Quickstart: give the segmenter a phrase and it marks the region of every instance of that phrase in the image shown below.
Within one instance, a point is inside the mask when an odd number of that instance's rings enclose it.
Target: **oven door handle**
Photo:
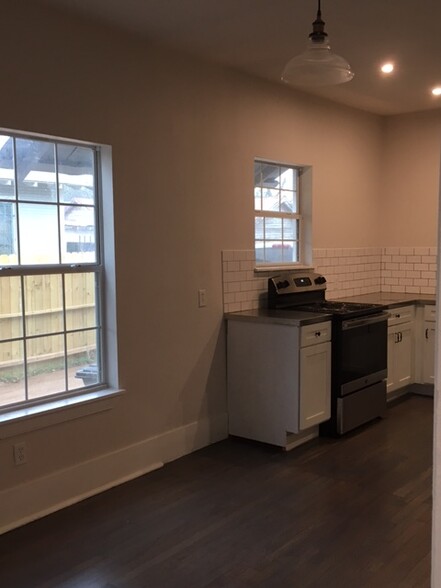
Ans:
[[[342,321],[342,330],[347,330],[364,326],[384,321],[386,321],[391,314],[384,312],[383,313],[355,319],[350,319]]]

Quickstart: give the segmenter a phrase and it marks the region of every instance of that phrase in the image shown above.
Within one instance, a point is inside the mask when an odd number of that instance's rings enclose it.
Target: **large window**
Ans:
[[[257,160],[254,164],[254,199],[255,221],[255,244],[256,264],[261,265],[281,265],[297,263],[301,262],[302,245],[301,241],[302,227],[300,181],[301,168],[276,164]]]
[[[0,139],[0,409],[31,405],[56,397],[71,396],[103,385],[102,321],[101,310],[103,271],[101,249],[100,204],[101,192],[99,147],[12,134],[1,134]]]

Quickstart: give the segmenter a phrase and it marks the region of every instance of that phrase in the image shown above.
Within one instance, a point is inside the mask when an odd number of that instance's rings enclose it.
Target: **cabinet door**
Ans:
[[[401,388],[413,382],[413,327],[412,323],[399,325],[398,334],[398,339],[395,345],[395,375],[397,388]]]
[[[398,386],[397,385],[395,374],[396,371],[395,366],[395,349],[397,338],[397,333],[398,329],[395,327],[389,327],[388,332],[388,344],[387,351],[388,349],[387,362],[387,393],[393,392]]]
[[[388,362],[387,367],[388,371],[387,382],[387,392],[390,393],[396,390],[412,383],[414,379],[413,368],[413,323],[403,323],[388,328]]]
[[[299,429],[303,430],[330,419],[331,397],[331,344],[328,342],[303,348],[300,351],[300,364]]]
[[[435,342],[435,322],[425,322],[424,327],[424,344],[423,367],[423,382],[426,383],[434,384]]]

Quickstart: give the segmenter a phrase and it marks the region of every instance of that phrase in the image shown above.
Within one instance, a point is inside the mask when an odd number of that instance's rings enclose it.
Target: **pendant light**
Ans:
[[[325,23],[321,17],[321,2],[318,0],[318,8],[316,20],[313,23],[313,30],[309,37],[308,45],[306,51],[290,60],[286,66],[282,74],[282,81],[294,86],[303,87],[315,87],[336,85],[350,81],[355,76],[348,62],[342,57],[332,53],[327,34],[324,30]]]

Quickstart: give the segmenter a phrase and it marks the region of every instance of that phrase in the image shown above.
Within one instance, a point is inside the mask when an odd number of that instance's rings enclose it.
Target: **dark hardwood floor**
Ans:
[[[167,465],[162,469],[118,487],[0,537],[0,586],[6,588],[238,588],[246,587],[289,588],[428,588],[430,584],[432,437],[433,401],[426,397],[411,396],[389,408],[389,418],[371,424],[341,439],[318,439],[287,454],[267,446],[236,440],[226,440]]]

